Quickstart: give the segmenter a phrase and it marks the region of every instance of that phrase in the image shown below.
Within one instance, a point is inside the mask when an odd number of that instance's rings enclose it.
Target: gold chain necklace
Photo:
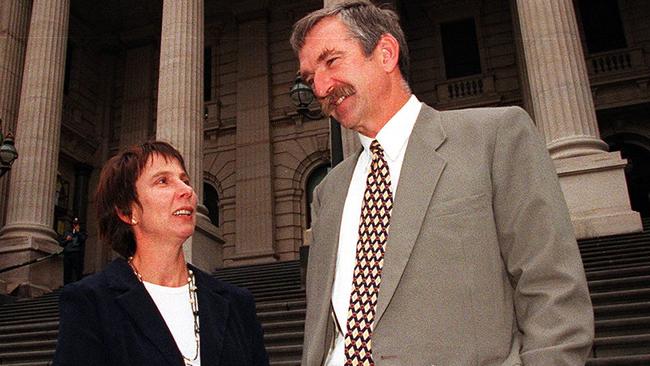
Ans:
[[[195,343],[196,345],[194,358],[187,357],[181,353],[183,357],[186,366],[192,366],[194,361],[196,361],[199,356],[200,344],[200,338],[199,315],[198,308],[197,289],[195,281],[195,276],[192,270],[188,266],[188,279],[189,299],[193,315]],[[128,258],[128,263],[138,280],[142,283],[144,279],[137,269],[133,262],[133,258],[132,256]]]

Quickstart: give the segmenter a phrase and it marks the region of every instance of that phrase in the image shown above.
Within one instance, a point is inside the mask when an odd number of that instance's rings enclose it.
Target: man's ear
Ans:
[[[385,71],[390,73],[398,66],[399,60],[400,48],[399,43],[395,37],[390,34],[383,34],[380,38],[376,47],[379,56],[383,67]]]

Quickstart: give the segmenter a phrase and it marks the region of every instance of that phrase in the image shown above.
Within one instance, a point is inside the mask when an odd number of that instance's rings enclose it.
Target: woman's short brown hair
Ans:
[[[168,160],[177,160],[184,171],[187,172],[182,155],[170,144],[160,141],[150,141],[142,144],[131,146],[109,160],[102,169],[95,197],[99,227],[99,237],[112,247],[116,252],[125,257],[133,256],[136,248],[135,238],[131,226],[121,220],[118,213],[131,217],[131,208],[133,203],[140,205],[136,188],[136,182],[152,155],[158,155]]]

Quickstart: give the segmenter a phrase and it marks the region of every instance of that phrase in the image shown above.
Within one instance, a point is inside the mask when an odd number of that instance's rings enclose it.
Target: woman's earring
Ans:
[[[132,217],[131,219],[131,223],[132,225],[136,225],[138,223],[136,219]]]

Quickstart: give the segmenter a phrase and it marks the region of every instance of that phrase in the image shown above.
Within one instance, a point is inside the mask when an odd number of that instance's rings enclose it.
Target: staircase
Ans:
[[[250,289],[256,299],[258,316],[264,330],[264,339],[272,366],[296,366],[300,365],[306,304],[304,291],[301,287],[300,261],[278,263],[217,270],[215,276],[227,282]],[[0,365],[25,366],[49,366],[55,351],[58,326],[58,302],[59,292],[55,291],[39,298],[19,300],[9,304],[0,305]]]
[[[596,337],[587,366],[650,365],[650,218],[644,218],[644,233],[604,237],[579,241],[579,245],[586,273],[594,309],[595,317]]]
[[[58,306],[59,290],[33,299],[23,299],[0,306],[0,365],[25,366],[48,366],[53,359],[58,329]]]
[[[641,233],[582,240],[579,245],[586,271],[593,303],[596,321],[596,338],[588,366],[650,365],[650,217],[644,220],[645,231]],[[300,285],[300,263],[295,261],[216,270],[215,277],[250,290],[256,298],[258,315],[265,333],[264,337],[271,364],[275,366],[296,366],[300,365],[306,304],[304,291]],[[0,306],[0,365],[25,366],[48,366],[53,358],[58,326],[57,291],[35,299],[20,300]]]
[[[249,289],[255,297],[256,301],[258,318],[263,325],[265,345],[269,356],[270,364],[274,366],[299,366],[301,358],[306,305],[306,298],[305,291],[301,287],[300,261],[291,261],[287,262],[222,269],[215,272],[216,277],[232,284]]]

